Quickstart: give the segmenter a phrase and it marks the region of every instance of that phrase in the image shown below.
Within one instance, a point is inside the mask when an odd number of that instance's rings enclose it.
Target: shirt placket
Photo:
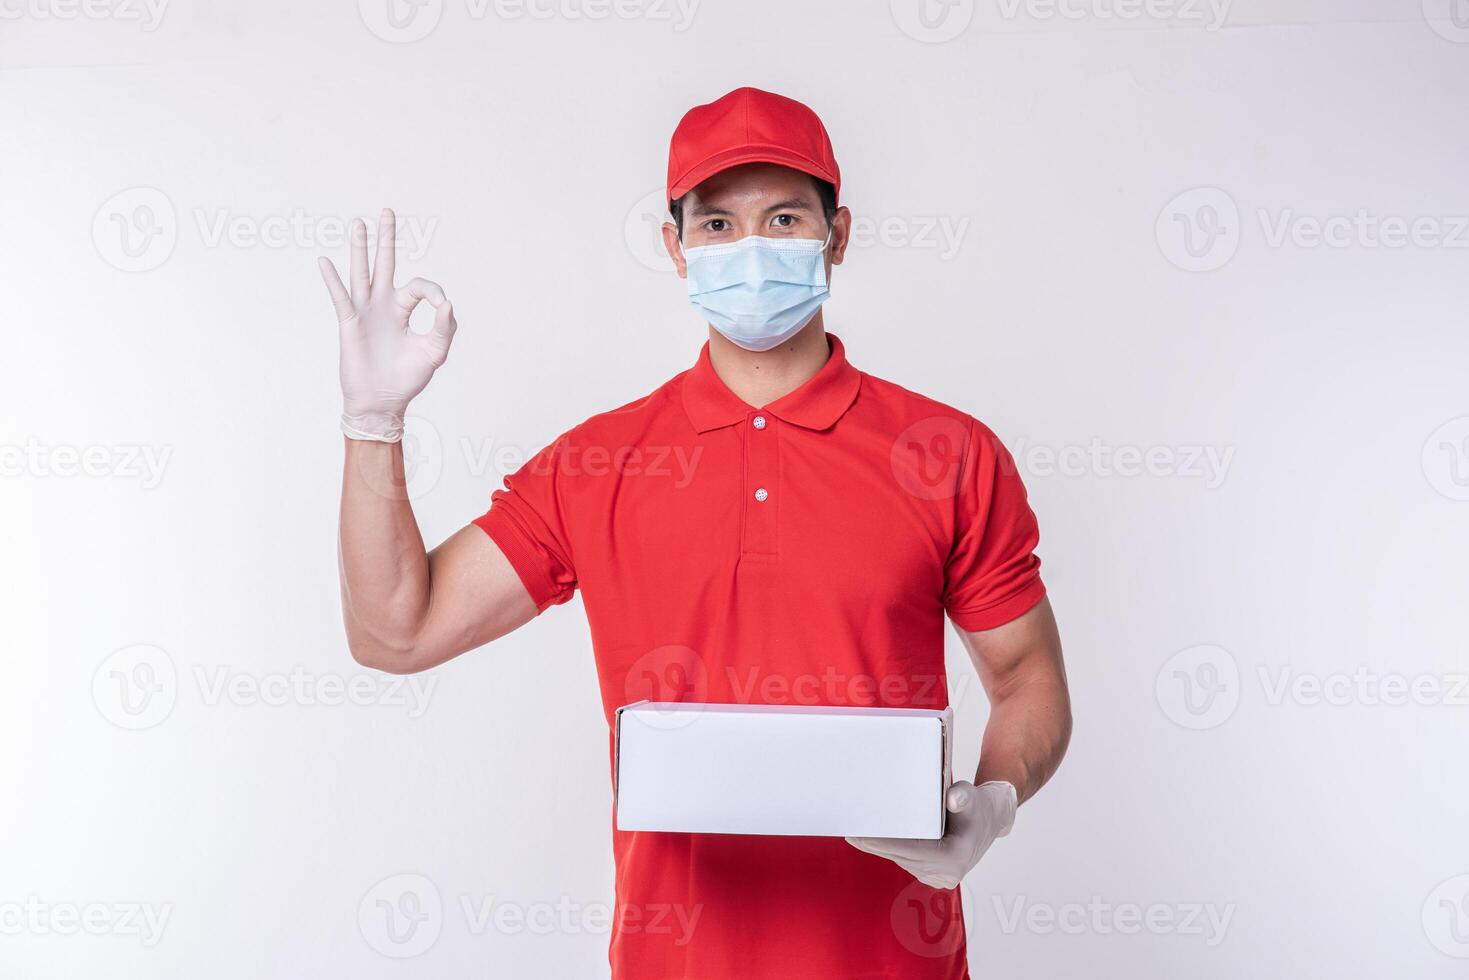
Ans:
[[[781,489],[779,485],[779,439],[778,422],[772,415],[759,411],[750,411],[742,423],[745,428],[745,482],[741,489],[744,499],[742,554],[749,557],[772,558],[778,553],[778,513],[781,502]]]

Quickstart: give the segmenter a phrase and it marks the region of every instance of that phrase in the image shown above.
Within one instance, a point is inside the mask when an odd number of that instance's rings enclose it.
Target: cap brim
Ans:
[[[806,173],[835,186],[837,182],[835,175],[815,162],[779,146],[744,146],[716,154],[694,166],[675,182],[668,190],[670,201],[679,198],[707,179],[722,171],[744,164],[760,162],[776,164]]]

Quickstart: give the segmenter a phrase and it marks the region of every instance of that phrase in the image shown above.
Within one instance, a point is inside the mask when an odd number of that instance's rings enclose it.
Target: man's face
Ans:
[[[663,224],[663,241],[682,279],[687,275],[683,248],[734,242],[750,236],[825,240],[830,230],[831,240],[825,259],[828,281],[834,264],[841,264],[849,237],[851,213],[841,206],[828,230],[815,178],[807,174],[775,164],[753,163],[724,170],[695,187],[684,198],[682,243],[673,222]]]

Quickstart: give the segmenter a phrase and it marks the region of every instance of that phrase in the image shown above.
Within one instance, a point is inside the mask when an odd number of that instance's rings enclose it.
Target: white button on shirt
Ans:
[[[767,421],[765,417],[761,415],[758,415],[753,418],[752,423],[755,429],[762,430],[766,427]]]
[[[764,502],[769,496],[768,491],[763,487],[755,490],[754,495],[755,499],[760,502]]]

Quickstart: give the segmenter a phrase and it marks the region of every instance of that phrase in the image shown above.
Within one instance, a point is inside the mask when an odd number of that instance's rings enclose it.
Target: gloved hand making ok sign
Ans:
[[[343,396],[342,430],[351,439],[397,442],[402,439],[404,414],[410,401],[425,388],[436,369],[444,363],[457,326],[452,307],[440,285],[422,278],[412,278],[399,289],[394,286],[396,220],[392,210],[384,209],[379,223],[377,248],[371,277],[368,270],[367,228],[360,218],[351,225],[350,291],[344,286],[332,262],[326,256],[319,259],[320,270],[332,299],[339,323],[340,353],[340,377]],[[423,335],[408,329],[411,312],[426,299],[436,310],[432,329]]]

